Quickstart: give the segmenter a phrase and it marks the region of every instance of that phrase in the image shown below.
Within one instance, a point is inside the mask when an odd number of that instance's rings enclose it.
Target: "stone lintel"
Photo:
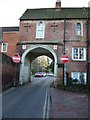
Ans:
[[[17,45],[21,45],[32,44],[37,44],[50,45],[63,45],[63,42],[57,41],[20,41],[22,42],[18,42]]]

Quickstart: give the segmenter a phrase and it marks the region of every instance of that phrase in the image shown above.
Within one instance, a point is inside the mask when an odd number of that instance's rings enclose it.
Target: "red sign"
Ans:
[[[13,62],[18,63],[19,63],[21,58],[20,59],[20,55],[16,54],[12,57]]]
[[[66,63],[70,60],[69,59],[68,55],[62,55],[61,57],[61,61],[62,63]]]

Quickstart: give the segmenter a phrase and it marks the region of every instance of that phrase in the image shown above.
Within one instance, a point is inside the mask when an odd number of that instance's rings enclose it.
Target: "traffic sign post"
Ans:
[[[66,63],[70,62],[69,61],[69,59],[68,55],[65,54],[61,56],[61,62],[64,63],[64,85],[68,84],[67,83],[67,81],[66,70],[67,72],[66,67]]]
[[[66,67],[66,63],[64,63],[64,85],[68,84],[67,83],[67,81],[66,70],[67,72]]]
[[[17,73],[16,75],[17,69],[17,63],[19,63],[21,59],[19,54],[14,54],[14,57],[13,55],[12,59],[15,64],[15,72],[13,80],[14,87],[15,87],[17,83],[16,77]]]

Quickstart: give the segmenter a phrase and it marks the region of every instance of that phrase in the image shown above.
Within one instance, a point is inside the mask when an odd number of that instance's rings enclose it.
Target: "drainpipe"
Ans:
[[[87,62],[86,60],[87,64],[87,84],[89,84],[89,55],[88,57],[89,53],[89,20],[88,13],[87,13],[85,8],[84,7],[84,11],[86,18],[86,52],[87,50],[86,57]]]
[[[87,84],[89,84],[89,55],[88,57],[89,53],[89,20],[88,13],[84,7],[83,10],[83,14],[85,14],[86,20],[86,52],[87,50],[86,57],[86,62],[87,64],[86,63],[87,67]]]
[[[64,45],[64,55],[65,53],[65,41],[66,43],[65,39],[65,35],[66,23],[66,19],[64,19],[64,41],[63,39]]]
[[[64,41],[63,39],[64,45],[64,50],[63,54],[66,54],[65,47],[65,41],[66,43],[65,37],[66,33],[65,35],[66,25],[66,19],[64,19]],[[65,78],[66,79],[67,79],[66,76],[66,64],[63,64],[63,85],[64,83]],[[66,80],[66,81],[67,81],[68,80]],[[67,84],[67,83],[66,82],[66,84]]]
[[[89,54],[90,40],[90,1],[88,4],[88,9],[87,22],[87,84],[90,85],[90,61]]]
[[[89,21],[87,17],[87,22],[86,26],[87,24],[86,28],[87,32],[86,41],[86,47],[87,53],[86,57],[87,61],[87,84],[89,84],[89,56],[88,58],[89,52],[89,46],[88,41],[89,43],[88,38],[88,34],[89,30],[87,29],[89,29],[88,24],[89,26]]]

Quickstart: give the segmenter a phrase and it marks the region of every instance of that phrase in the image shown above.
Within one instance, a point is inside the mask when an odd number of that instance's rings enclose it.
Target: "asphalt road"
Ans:
[[[43,118],[43,116],[45,113],[44,109],[45,107],[46,92],[48,87],[53,79],[53,77],[45,76],[47,77],[37,77],[39,78],[35,77],[33,78],[32,82],[22,86],[14,88],[8,92],[4,93],[2,97],[2,117],[5,118]]]

